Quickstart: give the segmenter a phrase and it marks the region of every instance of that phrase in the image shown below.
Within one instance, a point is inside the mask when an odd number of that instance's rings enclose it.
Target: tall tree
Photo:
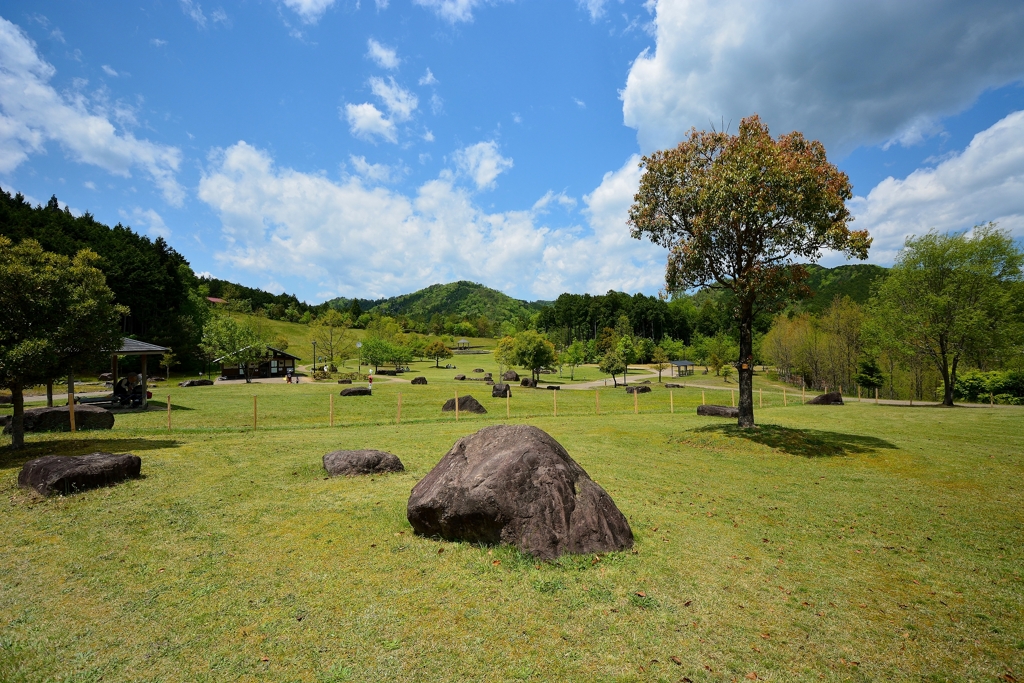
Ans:
[[[435,360],[435,367],[439,367],[439,360],[450,358],[452,357],[452,353],[444,343],[442,340],[435,340],[426,346],[423,350],[423,354],[428,358]]]
[[[331,308],[309,325],[312,338],[316,343],[318,348],[318,356],[322,356],[332,367],[341,356],[351,354],[349,347],[354,347],[354,343],[350,337],[348,329],[350,323],[348,317]],[[317,359],[313,359],[314,367],[318,364]]]
[[[103,354],[121,346],[119,322],[128,309],[114,304],[112,291],[107,287],[103,273],[96,267],[97,255],[89,250],[81,250],[73,257],[45,252],[37,241],[25,239],[16,246],[7,238],[0,235],[0,281],[4,286],[4,294],[0,298],[0,379],[0,385],[11,389],[14,412],[12,421],[13,447],[20,448],[24,445],[24,388],[51,379],[59,372],[73,370]]]
[[[540,369],[553,363],[556,357],[554,345],[538,333],[532,330],[526,330],[516,335],[513,347],[514,364],[524,368],[530,369],[534,380],[538,379]]]
[[[253,369],[258,369],[260,363],[267,353],[267,341],[261,330],[248,319],[240,324],[227,315],[213,315],[207,322],[203,332],[201,347],[208,355],[228,364],[238,364],[244,373],[246,383],[250,383]]]
[[[801,284],[808,275],[796,262],[816,261],[824,248],[865,259],[871,241],[866,231],[850,231],[847,224],[852,218],[844,203],[853,196],[848,177],[827,161],[824,146],[796,132],[773,139],[766,125],[755,115],[742,120],[737,135],[692,129],[688,138],[674,149],[659,151],[642,159],[641,167],[645,169],[628,217],[634,238],[646,237],[670,250],[666,275],[667,290],[674,293],[705,285],[731,290],[735,298],[734,312],[739,324],[739,426],[753,427],[753,321],[758,310],[773,310],[788,298],[807,293]]]
[[[888,278],[880,285],[871,305],[873,317],[872,332],[885,346],[907,355],[930,359],[941,375],[944,387],[943,405],[953,406],[958,365],[976,348],[1000,349],[1013,343],[1008,334],[1013,325],[1011,291],[1021,281],[1024,256],[1008,233],[989,224],[975,227],[970,233],[942,234],[933,231],[923,236],[908,238]]]

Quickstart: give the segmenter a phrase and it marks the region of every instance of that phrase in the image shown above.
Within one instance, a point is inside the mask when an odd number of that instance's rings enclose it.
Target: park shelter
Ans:
[[[269,378],[274,377],[284,377],[290,372],[295,372],[295,361],[299,360],[299,357],[289,354],[282,350],[267,346],[264,354],[256,367],[251,369],[251,377]],[[223,357],[214,360],[221,365],[221,377],[227,379],[245,379],[245,364],[232,363],[225,363]]]
[[[675,360],[671,362],[675,376],[682,376],[691,375],[694,373],[695,363],[688,360]]]
[[[155,355],[160,356],[170,352],[169,348],[125,337],[119,350],[111,353],[112,359],[112,365],[111,369],[114,385],[118,380],[118,356],[139,356],[141,362],[140,379],[143,401],[142,405],[146,406],[147,388],[147,357]]]
[[[456,342],[456,348],[461,350],[462,349],[469,349],[469,341],[466,339],[461,339]]]

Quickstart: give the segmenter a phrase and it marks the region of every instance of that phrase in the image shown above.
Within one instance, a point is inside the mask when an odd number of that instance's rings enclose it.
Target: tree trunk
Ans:
[[[627,363],[623,372],[623,384],[624,386],[628,386],[627,379],[628,368],[628,364]]]
[[[53,407],[53,380],[51,379],[46,382],[46,393],[47,407]]]
[[[742,303],[740,326],[739,383],[739,409],[738,426],[746,428],[754,426],[753,398],[752,393],[753,371],[752,340],[753,307],[751,302],[747,301]]]
[[[944,369],[943,375],[944,387],[944,396],[942,406],[954,407],[954,394],[956,373],[959,357],[954,355],[951,369]]]
[[[10,386],[12,394],[13,413],[11,421],[12,433],[12,449],[19,449],[24,447],[24,400],[23,389],[20,384],[13,384]]]

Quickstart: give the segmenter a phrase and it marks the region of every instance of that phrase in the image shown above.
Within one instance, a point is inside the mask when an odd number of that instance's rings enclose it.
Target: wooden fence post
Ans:
[[[857,396],[858,402],[861,402],[861,388],[858,384],[857,386]]]
[[[990,407],[994,407],[994,397],[993,392],[990,392]]]
[[[171,396],[167,394],[167,427],[168,431],[171,431]]]
[[[878,387],[875,387],[874,391],[875,397],[875,403],[878,404],[879,402],[879,396]]]
[[[706,405],[705,392],[706,391],[702,389],[702,405]]]
[[[633,392],[634,398],[634,414],[638,414],[638,393],[639,392],[635,391]]]
[[[730,389],[731,405],[731,407],[735,407],[735,396],[734,389]]]
[[[806,403],[805,394],[805,386],[802,385],[801,392],[801,403]]]
[[[673,392],[674,391],[670,390],[670,413],[674,414],[674,401]]]

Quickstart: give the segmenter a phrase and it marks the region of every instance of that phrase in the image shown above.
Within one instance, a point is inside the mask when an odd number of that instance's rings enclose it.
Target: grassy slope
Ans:
[[[394,297],[377,306],[376,310],[392,315],[403,314],[418,320],[427,320],[434,314],[448,315],[453,314],[472,317],[485,316],[492,320],[499,321],[509,320],[517,316],[529,319],[530,313],[528,305],[501,292],[476,283],[464,281],[445,284],[436,284],[412,293]]]
[[[758,412],[765,428],[749,434],[693,415],[699,390],[675,391],[677,414],[670,416],[664,388],[642,396],[639,417],[624,391],[601,391],[602,416],[595,417],[593,392],[558,392],[559,418],[551,417],[553,392],[515,390],[512,416],[548,430],[610,493],[633,525],[638,551],[540,564],[511,551],[414,537],[404,516],[408,492],[459,436],[504,419],[504,402],[442,370],[423,370],[431,384],[380,383],[371,398],[336,399],[338,427],[326,427],[329,385],[243,385],[173,391],[175,432],[166,433],[164,412],[123,415],[112,433],[32,436],[27,453],[0,452],[0,485],[7,503],[0,547],[0,680],[330,681],[429,680],[731,681],[752,672],[768,680],[988,680],[1024,668],[1021,528],[1024,523],[1024,409],[947,410],[850,404],[844,407],[776,406]],[[71,497],[41,500],[14,487],[21,462],[46,453],[86,453],[101,449],[142,455],[144,479]],[[319,458],[330,449],[378,447],[399,454],[409,471],[386,477],[325,480]],[[441,417],[440,402],[456,391],[475,393],[492,411],[485,416]],[[251,432],[252,394],[259,394],[262,430]],[[398,390],[403,394],[403,425],[393,425]]]

